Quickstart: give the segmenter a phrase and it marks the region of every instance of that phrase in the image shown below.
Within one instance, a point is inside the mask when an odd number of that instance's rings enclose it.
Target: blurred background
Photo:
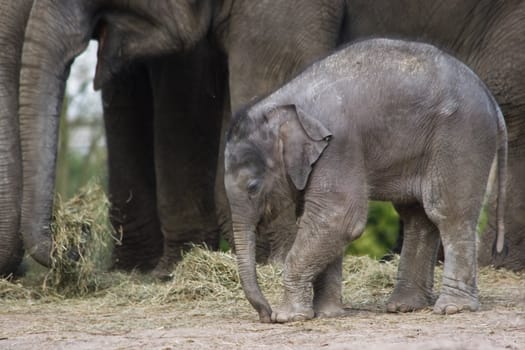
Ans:
[[[105,188],[107,183],[107,159],[100,93],[93,90],[93,79],[96,63],[97,43],[93,41],[85,52],[75,60],[67,85],[61,120],[58,163],[57,167],[57,191],[64,201],[70,198],[83,186],[94,179]],[[371,202],[366,230],[362,237],[351,244],[347,251],[354,255],[366,255],[378,259],[384,256],[396,242],[399,229],[398,215],[389,203]]]
[[[76,59],[71,69],[71,74],[67,84],[61,118],[58,161],[57,162],[57,193],[65,200],[72,197],[81,187],[94,178],[106,188],[107,181],[106,150],[100,91],[94,91],[93,84],[96,63],[97,43],[93,40],[86,51]]]

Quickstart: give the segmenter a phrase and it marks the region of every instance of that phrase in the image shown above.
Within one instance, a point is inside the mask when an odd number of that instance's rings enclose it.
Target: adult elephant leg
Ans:
[[[492,248],[495,237],[496,220],[495,197],[491,198],[489,212],[489,221],[485,233],[481,236],[478,253],[479,265],[493,265],[514,270],[525,270],[525,79],[525,24],[525,1],[514,6],[509,3],[509,7],[503,7],[499,16],[491,25],[491,29],[485,34],[481,43],[479,52],[466,56],[465,60],[480,76],[485,82],[493,93],[502,110],[507,124],[508,140],[508,162],[507,203],[505,207],[505,238],[508,249],[507,256],[492,257]],[[492,192],[497,195],[497,190]]]
[[[150,64],[155,104],[155,167],[157,183],[157,204],[162,232],[164,236],[164,254],[152,274],[161,279],[170,278],[175,263],[181,259],[183,250],[188,248],[188,243],[204,243],[212,249],[217,249],[219,241],[219,226],[215,212],[214,195],[214,185],[224,99],[223,91],[225,72],[223,59],[210,49],[205,43],[190,53],[160,59]]]
[[[230,29],[227,42],[231,110],[234,112],[254,98],[265,96],[290,79],[311,63],[332,51],[341,40],[340,34],[342,26],[345,2],[340,0],[311,1],[298,6],[296,1],[278,0],[271,2],[262,2],[255,0],[235,2],[235,10],[230,17]],[[258,261],[281,261],[287,255],[282,252],[289,249],[294,238],[280,234],[270,237],[257,235],[256,242],[257,249],[256,254]],[[224,199],[218,204],[220,215],[220,222],[226,222],[226,229],[230,226],[229,210]],[[290,215],[281,215],[277,226],[292,227],[296,221],[295,212]],[[223,182],[218,182],[218,199],[224,198]],[[222,169],[217,174],[223,174]],[[219,165],[224,166],[222,161]]]
[[[120,238],[114,249],[113,255],[115,268],[127,270],[138,268],[144,271],[154,269],[162,253],[162,236],[158,219],[156,204],[153,141],[153,107],[149,79],[146,69],[137,65],[131,70],[116,77],[103,88],[103,100],[108,152],[110,213],[111,222]]]
[[[20,67],[20,62],[24,33],[32,2],[32,0],[25,0],[14,2],[7,0],[0,0],[0,61],[0,180],[0,230],[0,276],[8,275],[15,272],[23,257],[23,248],[22,239],[19,233],[19,226],[21,203],[21,158],[18,123],[18,87]]]

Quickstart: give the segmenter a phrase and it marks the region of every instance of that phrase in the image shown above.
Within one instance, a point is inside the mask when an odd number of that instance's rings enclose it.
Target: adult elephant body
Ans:
[[[48,226],[51,212],[58,117],[65,82],[71,62],[85,47],[91,37],[100,41],[95,86],[102,87],[109,149],[110,195],[113,205],[113,222],[122,233],[122,246],[116,248],[117,266],[128,268],[135,266],[150,267],[158,261],[159,241],[164,237],[163,254],[155,272],[159,277],[167,276],[171,264],[178,258],[181,246],[197,237],[218,237],[218,225],[212,198],[219,143],[220,117],[230,103],[234,109],[254,96],[266,93],[286,80],[306,65],[334,48],[338,41],[344,10],[344,1],[310,1],[306,3],[294,1],[259,2],[166,0],[152,2],[120,0],[101,1],[41,0],[33,7],[26,34],[23,57],[20,94],[20,118],[24,174],[21,231],[33,237],[28,245],[33,256],[44,265],[49,263],[50,236]],[[284,26],[290,30],[277,37],[273,29]],[[211,48],[210,41],[222,54]],[[224,67],[224,53],[229,65]],[[224,222],[228,214],[222,212]]]
[[[223,114],[224,88],[221,84],[225,79],[224,60],[219,54],[203,43],[190,53],[174,55],[138,63],[113,77],[103,88],[104,115],[108,147],[109,191],[112,204],[110,216],[113,225],[122,235],[121,242],[115,246],[114,253],[115,267],[125,269],[137,267],[147,271],[156,266],[154,273],[161,277],[170,273],[171,263],[180,259],[181,249],[189,242],[204,242],[211,248],[218,248],[218,228],[213,199],[215,172],[218,151],[220,123]]]
[[[20,208],[21,198],[21,170],[17,112],[18,108],[18,88],[21,56],[24,32],[33,0],[23,0],[14,2],[9,0],[0,0],[0,61],[0,208],[0,275],[8,275],[16,270],[23,256],[23,245],[19,232]]]
[[[376,36],[396,36],[430,42],[454,54],[475,71],[485,82],[495,96],[504,114],[508,130],[509,150],[508,167],[509,179],[507,189],[508,196],[505,211],[506,238],[509,249],[508,257],[496,259],[492,257],[492,242],[494,241],[496,225],[494,215],[489,215],[489,221],[485,235],[481,237],[479,251],[479,262],[483,265],[493,264],[517,270],[525,268],[525,177],[525,152],[523,148],[525,137],[525,37],[525,1],[475,0],[460,1],[448,0],[438,2],[426,1],[391,1],[385,0],[375,1],[373,7],[366,0],[350,0],[348,4],[348,35],[353,38]]]
[[[126,124],[115,143],[132,146],[134,134],[149,147],[140,150],[140,161],[131,153],[110,151],[110,166],[114,184],[125,186],[111,190],[115,206],[127,222],[122,255],[136,258],[125,263],[140,264],[140,251],[144,249],[143,243],[161,237],[156,227],[162,227],[166,236],[173,234],[172,243],[183,232],[192,233],[193,227],[182,227],[183,223],[202,214],[213,218],[209,211],[212,205],[200,205],[173,221],[158,214],[158,165],[154,139],[143,135],[140,131],[155,128],[142,118],[154,115],[151,109],[156,105],[153,85],[142,92],[140,83],[134,91],[126,84],[115,83],[114,78],[126,73],[135,62],[142,64],[156,57],[191,51],[200,42],[211,40],[227,57],[228,82],[218,80],[219,96],[229,93],[231,110],[235,110],[255,96],[263,95],[280,85],[313,61],[329,52],[339,43],[345,40],[380,35],[425,40],[454,53],[476,71],[488,84],[501,106],[507,120],[509,133],[509,197],[506,222],[511,251],[507,266],[515,268],[523,267],[523,223],[525,183],[519,179],[525,171],[525,160],[520,145],[524,137],[525,82],[521,78],[525,68],[524,1],[481,0],[433,2],[424,0],[377,1],[372,5],[365,0],[317,1],[196,1],[168,0],[149,2],[137,0],[41,0],[35,4],[28,26],[26,44],[24,48],[20,96],[21,103],[20,116],[24,173],[24,187],[21,226],[22,232],[34,235],[31,251],[39,261],[46,263],[49,252],[47,228],[51,210],[56,144],[57,117],[69,64],[93,36],[100,41],[99,63],[95,85],[103,88],[107,112],[121,113],[120,120],[136,120],[138,124]],[[125,165],[127,157],[137,161],[132,171],[111,162],[119,157]],[[132,191],[132,197],[125,181],[145,184],[143,194]],[[155,74],[146,63],[146,70],[136,74],[141,79],[151,79]],[[174,193],[202,196],[202,192],[189,188],[185,193],[172,184]],[[132,104],[121,105],[129,94],[136,96]],[[214,157],[203,160],[202,169],[215,162]],[[191,204],[164,206],[179,211]],[[138,198],[135,207],[129,209],[128,198]],[[115,121],[109,113],[106,119],[107,126]],[[177,222],[175,227],[167,229],[166,222]],[[215,127],[215,117],[204,125]],[[182,178],[180,184],[192,183],[190,178]],[[183,176],[191,177],[190,172],[181,172]],[[201,181],[208,183],[210,177],[203,177]],[[230,90],[219,90],[227,84]],[[227,219],[227,213],[222,212],[220,216]]]

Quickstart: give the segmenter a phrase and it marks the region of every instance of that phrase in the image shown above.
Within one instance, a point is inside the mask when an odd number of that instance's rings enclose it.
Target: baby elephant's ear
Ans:
[[[288,106],[292,115],[281,127],[281,134],[284,145],[284,157],[285,167],[287,172],[295,186],[299,190],[303,190],[306,186],[313,164],[317,161],[328,144],[329,139],[332,135],[330,131],[323,126],[320,121],[304,112],[299,106]]]

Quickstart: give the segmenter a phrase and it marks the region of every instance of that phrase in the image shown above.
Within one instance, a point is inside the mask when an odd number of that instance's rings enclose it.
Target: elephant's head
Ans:
[[[208,33],[213,17],[223,1],[167,0],[146,1],[142,0],[40,0],[34,2],[28,22],[22,56],[20,86],[20,121],[23,174],[23,186],[21,221],[21,230],[26,248],[37,261],[49,266],[51,244],[49,228],[53,199],[59,116],[64,93],[65,84],[71,63],[86,47],[90,38],[99,39],[99,56],[95,82],[96,87],[102,87],[112,76],[130,62],[168,53],[188,50]]]
[[[313,165],[319,158],[326,147],[331,134],[320,122],[303,111],[298,106],[290,105],[275,107],[268,109],[255,107],[239,112],[232,123],[227,140],[225,158],[225,186],[231,210],[235,244],[241,283],[248,299],[257,311],[262,322],[270,322],[271,308],[261,292],[257,281],[255,262],[255,233],[262,223],[266,223],[276,218],[284,208],[288,207],[292,200],[295,205],[300,192],[306,188]]]

